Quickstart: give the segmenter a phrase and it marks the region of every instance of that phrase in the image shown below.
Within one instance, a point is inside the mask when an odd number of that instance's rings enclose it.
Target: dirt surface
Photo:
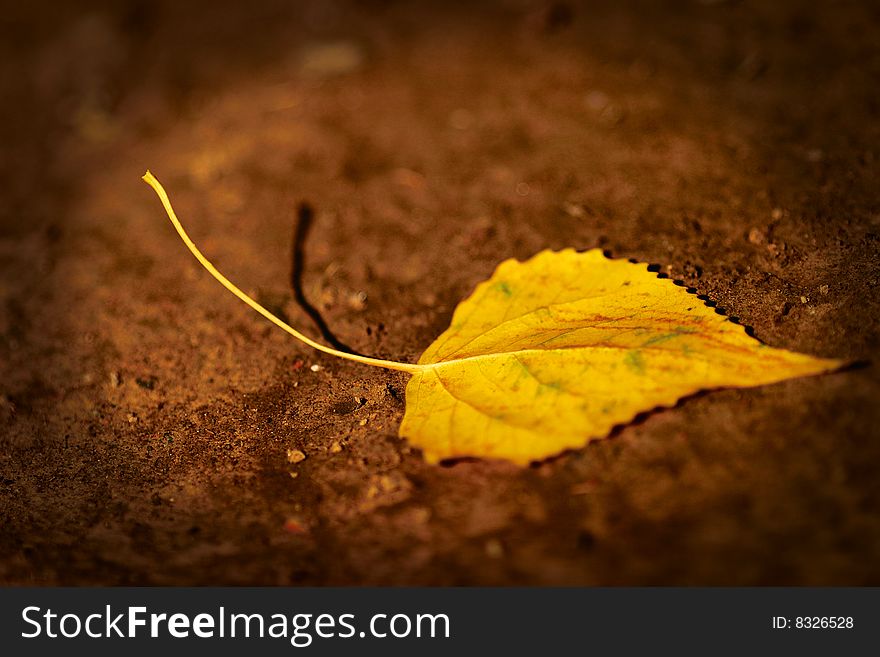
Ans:
[[[470,9],[403,3],[246,3],[247,11],[190,2],[6,8],[2,15],[2,201],[0,353],[0,582],[19,585],[68,584],[880,584],[880,375],[875,365],[766,387],[704,394],[624,428],[608,439],[526,469],[477,459],[429,467],[398,435],[406,377],[324,357],[273,328],[217,285],[185,251],[141,175],[148,166],[165,184],[194,237],[225,273],[306,332],[319,333],[290,290],[291,244],[299,202],[313,206],[315,223],[304,247],[303,292],[339,339],[367,355],[413,361],[448,324],[454,306],[502,260],[556,247],[601,248],[649,263],[714,299],[769,344],[823,356],[870,361],[878,348],[880,259],[880,13],[868,3],[714,2],[555,4],[507,0]]]

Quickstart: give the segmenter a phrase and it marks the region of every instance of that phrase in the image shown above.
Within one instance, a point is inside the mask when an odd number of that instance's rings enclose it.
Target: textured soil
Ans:
[[[140,2],[123,9],[92,3],[7,8],[0,19],[0,140],[0,297],[0,582],[8,584],[546,584],[880,584],[880,375],[874,363],[880,326],[880,12],[869,3],[719,2],[600,2],[587,5],[510,0],[473,7],[400,3],[248,3],[235,10],[208,3]],[[772,346],[863,362],[843,372],[760,388],[706,393],[620,429],[608,439],[527,468],[475,459],[430,466],[398,436],[406,376],[324,357],[270,326],[217,285],[185,251],[141,175],[148,166],[164,182],[195,239],[226,274],[309,334],[320,334],[290,289],[291,249],[299,203],[314,208],[313,228],[302,245],[302,291],[339,340],[368,355],[411,361],[447,326],[454,306],[502,260],[552,248],[605,248],[615,255],[650,263],[716,301]]]

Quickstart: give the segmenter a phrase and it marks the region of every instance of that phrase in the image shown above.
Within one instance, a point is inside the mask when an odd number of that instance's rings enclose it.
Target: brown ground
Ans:
[[[737,315],[769,344],[824,356],[869,360],[878,349],[880,257],[880,12],[857,3],[819,10],[789,2],[680,2],[673,12],[654,2],[601,2],[585,6],[509,0],[473,10],[377,3],[245,3],[246,11],[171,2],[104,8],[5,9],[2,15],[2,262],[0,341],[0,582],[31,584],[880,584],[880,374],[875,366],[761,388],[705,394],[620,431],[614,437],[528,469],[478,460],[430,467],[397,436],[406,377],[323,357],[275,330],[220,288],[185,251],[140,175],[148,166],[164,181],[196,239],[227,274],[313,335],[317,330],[293,300],[288,279],[295,206],[306,199],[317,211],[305,252],[304,290],[340,339],[366,354],[412,361],[447,326],[454,305],[507,256],[526,257],[543,248],[603,246],[619,256],[657,263]],[[303,450],[306,461],[290,465],[287,450]]]

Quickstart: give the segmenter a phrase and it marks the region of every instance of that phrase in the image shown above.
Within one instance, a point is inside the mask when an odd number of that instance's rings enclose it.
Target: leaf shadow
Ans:
[[[314,219],[314,210],[308,202],[301,202],[297,209],[297,220],[295,224],[291,252],[291,266],[290,283],[294,298],[297,304],[311,319],[325,340],[336,349],[358,355],[363,355],[358,352],[337,338],[331,330],[318,309],[309,302],[304,293],[302,284],[303,272],[305,268],[305,247]]]
[[[671,279],[669,274],[662,272],[663,265],[656,263],[645,263],[633,258],[627,258],[627,261],[632,264],[647,264],[647,272],[656,273],[658,279],[670,279],[672,283],[679,287],[684,287],[687,293],[693,295],[707,307],[713,309],[716,314],[724,316],[731,322],[742,327],[747,335],[763,343],[763,341],[755,335],[755,331],[753,327],[744,323],[738,316],[730,315],[728,311],[722,307],[718,307],[717,303],[704,294],[699,293],[696,288],[688,286],[686,282],[681,279]],[[613,259],[617,259],[610,250],[604,248],[603,254],[606,258]]]

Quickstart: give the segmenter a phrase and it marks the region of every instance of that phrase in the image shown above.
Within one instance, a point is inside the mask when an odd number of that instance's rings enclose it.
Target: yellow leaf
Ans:
[[[764,345],[682,288],[648,271],[647,265],[606,258],[599,249],[579,253],[570,249],[559,252],[543,251],[524,263],[510,259],[500,264],[490,279],[478,285],[473,295],[457,307],[450,327],[424,353],[418,362],[426,368],[413,374],[406,391],[407,408],[399,433],[421,448],[429,461],[465,456],[494,457],[525,464],[606,436],[614,426],[631,421],[640,412],[671,405],[685,396],[706,388],[755,386],[839,368],[841,361],[816,358]]]
[[[754,386],[837,369],[843,361],[817,358],[766,346],[682,288],[649,272],[647,265],[606,258],[600,250],[541,252],[526,262],[507,260],[455,310],[450,327],[426,350],[416,365],[345,353],[317,343],[279,319],[225,278],[201,253],[183,229],[161,184],[148,171],[143,179],[154,188],[179,235],[198,261],[226,288],[267,319],[307,345],[334,356],[412,374],[406,390],[406,410],[399,434],[421,448],[428,462],[467,456],[507,459],[523,465],[606,436],[614,426],[629,422],[640,412],[675,404],[678,399],[703,389]]]

